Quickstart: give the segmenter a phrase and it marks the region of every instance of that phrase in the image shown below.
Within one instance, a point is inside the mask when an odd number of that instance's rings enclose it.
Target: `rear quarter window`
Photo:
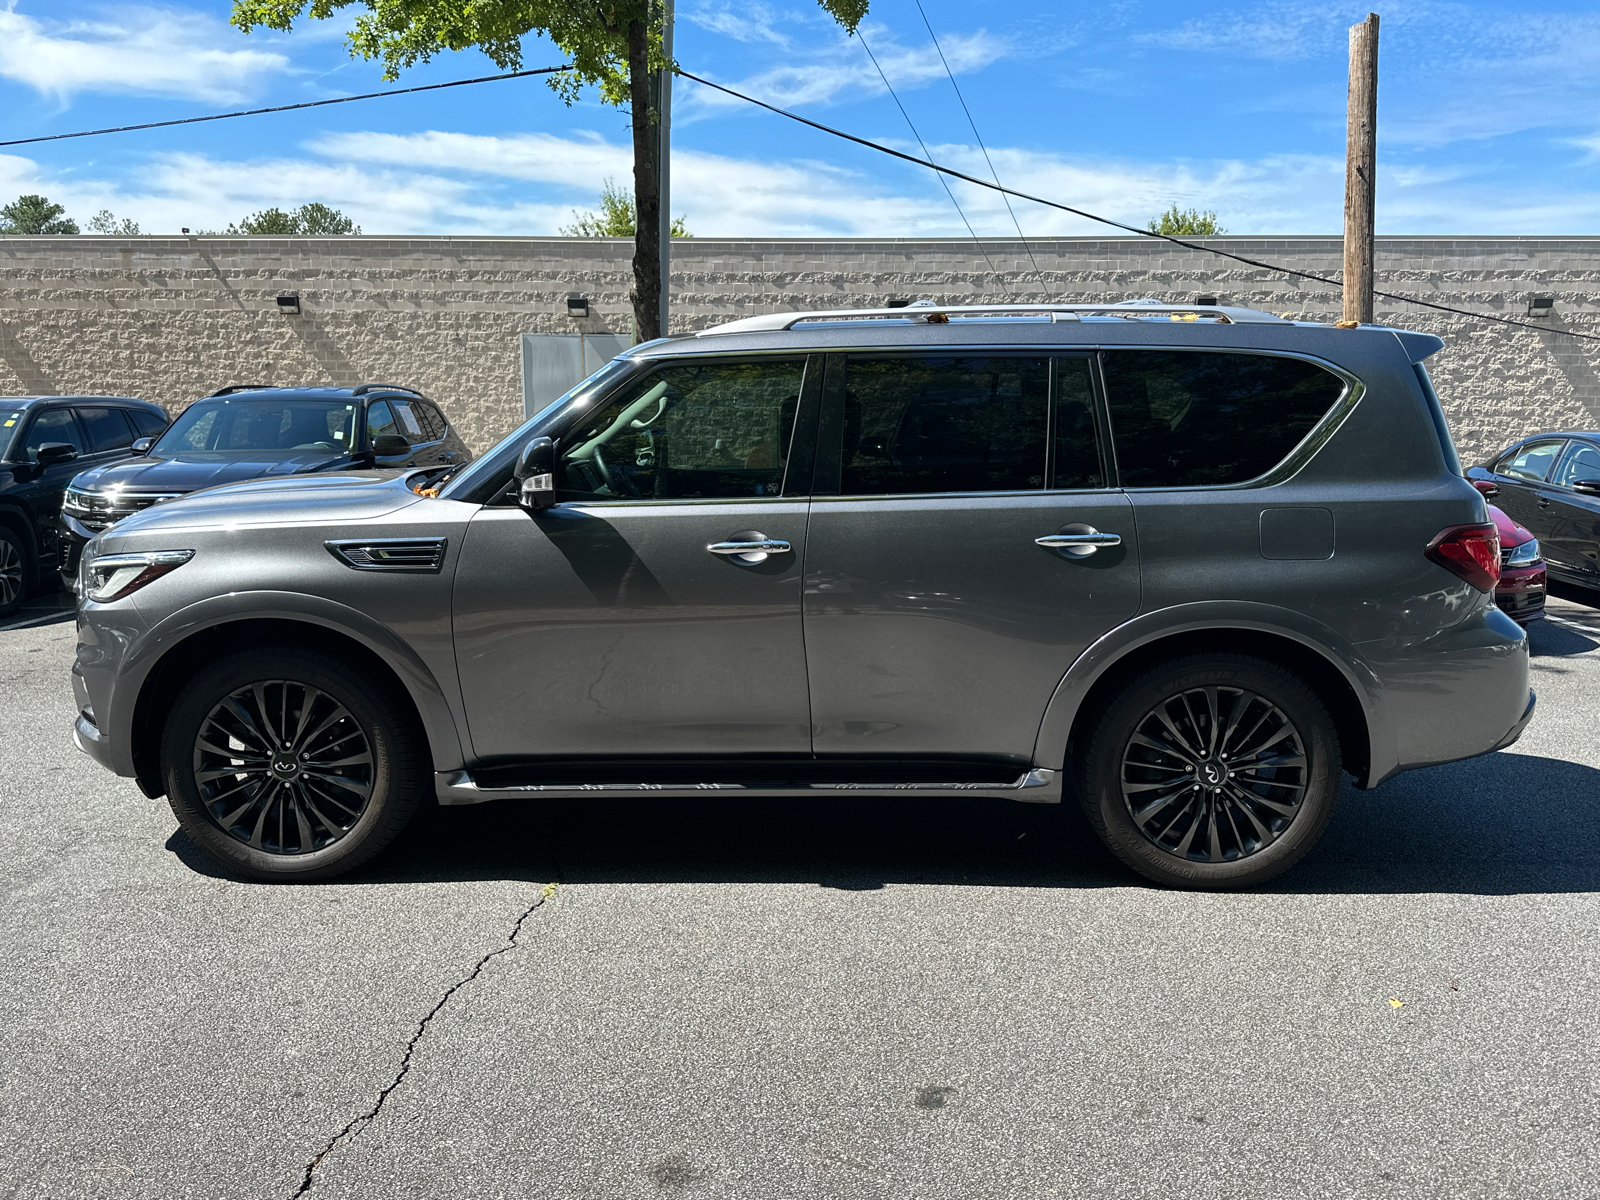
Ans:
[[[1107,399],[1122,486],[1127,488],[1216,486],[1241,483],[1262,476],[1287,457],[1343,395],[1345,381],[1317,364],[1291,357],[1220,352],[1115,350],[1102,353]]]

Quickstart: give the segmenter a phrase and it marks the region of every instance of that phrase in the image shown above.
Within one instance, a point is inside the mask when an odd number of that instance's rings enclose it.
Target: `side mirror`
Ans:
[[[141,437],[133,441],[130,448],[131,452],[136,455],[147,455],[155,442],[155,438],[151,437]]]
[[[1500,494],[1500,490],[1497,484],[1488,480],[1475,480],[1471,481],[1473,486],[1482,493],[1486,499],[1493,499]]]
[[[78,452],[74,446],[64,443],[44,443],[37,448],[36,455],[36,463],[42,467],[73,461],[78,457]]]
[[[375,458],[389,458],[405,456],[411,452],[412,446],[408,439],[401,435],[395,434],[382,434],[374,437],[372,447]]]
[[[554,473],[555,461],[555,445],[550,437],[538,437],[529,442],[522,453],[516,472],[518,504],[531,513],[551,506],[555,501]]]
[[[1571,485],[1574,490],[1589,494],[1600,494],[1600,479],[1589,478],[1585,479],[1574,480]]]

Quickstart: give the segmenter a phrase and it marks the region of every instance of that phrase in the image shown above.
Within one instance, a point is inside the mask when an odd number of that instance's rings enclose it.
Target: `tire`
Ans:
[[[258,648],[226,656],[197,674],[180,692],[163,731],[162,770],[173,812],[189,837],[224,868],[261,881],[308,882],[335,877],[368,862],[404,830],[426,793],[429,778],[423,731],[407,700],[392,687],[340,659],[303,648]]]
[[[1300,677],[1271,661],[1241,654],[1205,654],[1171,660],[1142,673],[1116,694],[1092,727],[1077,758],[1079,794],[1089,821],[1109,849],[1124,863],[1151,880],[1174,888],[1223,890],[1253,887],[1291,867],[1317,842],[1332,817],[1340,786],[1340,753],[1335,724],[1319,696]]]
[[[0,524],[0,620],[8,617],[21,607],[31,589],[33,574],[28,548],[17,532],[8,525]]]

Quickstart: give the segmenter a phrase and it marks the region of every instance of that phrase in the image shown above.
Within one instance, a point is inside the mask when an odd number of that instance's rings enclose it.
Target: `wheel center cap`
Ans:
[[[274,757],[271,766],[271,772],[278,779],[287,781],[297,777],[301,770],[301,765],[297,760],[289,756]]]
[[[1200,764],[1198,772],[1200,780],[1209,787],[1218,787],[1228,780],[1230,773],[1226,765],[1216,760],[1208,760]]]

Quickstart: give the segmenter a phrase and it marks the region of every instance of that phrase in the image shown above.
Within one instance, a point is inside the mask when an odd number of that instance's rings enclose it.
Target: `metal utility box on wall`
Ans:
[[[524,416],[531,416],[556,399],[631,345],[631,341],[620,335],[607,333],[579,334],[521,334],[522,399]]]

